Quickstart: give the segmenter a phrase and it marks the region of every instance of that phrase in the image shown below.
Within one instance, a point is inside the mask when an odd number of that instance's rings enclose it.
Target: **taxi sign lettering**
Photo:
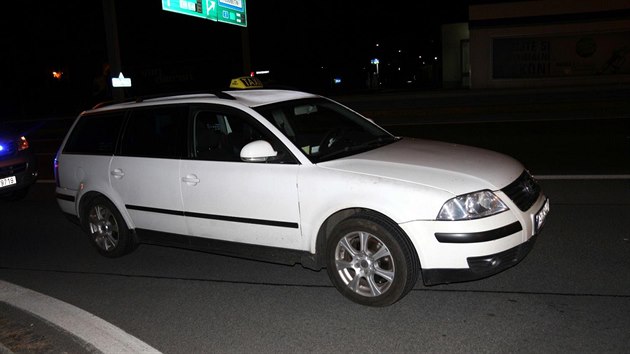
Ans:
[[[259,88],[263,88],[263,84],[258,78],[254,77],[239,77],[241,78],[236,78],[231,81],[230,88],[246,89]]]

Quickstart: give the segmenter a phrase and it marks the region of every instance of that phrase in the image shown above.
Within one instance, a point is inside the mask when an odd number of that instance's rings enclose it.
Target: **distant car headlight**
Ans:
[[[455,197],[447,201],[442,207],[437,217],[437,220],[467,220],[481,218],[500,213],[509,209],[493,192],[485,190]]]

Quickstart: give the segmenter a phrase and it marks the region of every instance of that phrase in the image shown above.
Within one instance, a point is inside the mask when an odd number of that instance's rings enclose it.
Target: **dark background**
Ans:
[[[251,0],[246,2],[252,70],[270,70],[271,74],[264,77],[267,82],[325,94],[365,90],[368,73],[376,71],[370,60],[377,57],[384,63],[380,67],[382,88],[432,88],[440,86],[440,24],[467,20],[468,8],[466,1],[413,1],[396,3],[379,1],[325,1]],[[108,60],[102,1],[70,1],[5,3],[0,24],[1,76],[0,121],[21,119],[40,116],[74,114],[110,97],[110,74],[103,75]],[[195,18],[162,10],[160,1],[119,1],[115,2],[123,74],[132,79],[133,87],[127,90],[126,96],[225,88],[231,78],[244,75],[242,48],[242,27]],[[53,79],[52,71],[63,71],[61,79]],[[341,78],[341,84],[333,84],[333,78]]]

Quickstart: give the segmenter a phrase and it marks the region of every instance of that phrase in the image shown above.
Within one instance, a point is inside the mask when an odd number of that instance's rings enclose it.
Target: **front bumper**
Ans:
[[[16,177],[16,184],[0,188],[0,195],[7,194],[30,187],[37,180],[38,174],[38,167],[36,158],[31,154],[25,154],[19,153],[18,155],[12,158],[0,161],[0,178],[4,178],[12,176]]]
[[[416,221],[399,224],[413,243],[421,265],[424,285],[431,285],[480,279],[500,272],[520,262],[530,251],[541,228],[548,210],[548,200],[542,192],[528,210],[522,211],[511,203],[509,211],[480,219],[460,221]]]
[[[537,238],[536,234],[526,242],[505,251],[484,256],[472,257],[468,257],[467,262],[470,268],[464,269],[422,269],[422,277],[424,285],[431,285],[474,280],[484,278],[496,274],[513,266],[520,262],[530,252]]]

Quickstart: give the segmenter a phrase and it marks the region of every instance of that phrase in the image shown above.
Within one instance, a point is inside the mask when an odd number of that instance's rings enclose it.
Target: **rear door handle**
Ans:
[[[124,176],[124,172],[122,170],[117,168],[110,172],[113,177],[119,179],[120,179]]]
[[[182,182],[184,182],[189,185],[193,186],[197,185],[200,181],[200,180],[196,175],[192,174],[189,174],[184,177],[182,177]]]

